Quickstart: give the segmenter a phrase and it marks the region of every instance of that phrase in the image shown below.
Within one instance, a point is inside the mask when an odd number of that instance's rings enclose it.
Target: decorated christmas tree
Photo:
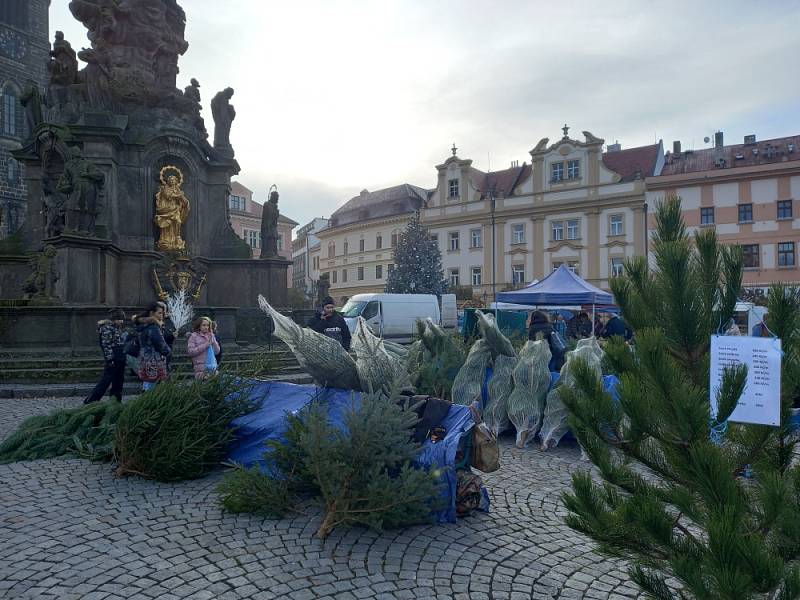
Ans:
[[[798,391],[798,304],[797,291],[778,284],[770,291],[767,326],[783,340],[782,374],[773,386],[781,385],[781,426],[775,427],[728,422],[745,389],[747,374],[745,365],[725,368],[716,395],[716,411],[710,408],[710,336],[724,332],[735,309],[742,281],[742,256],[739,248],[719,245],[714,230],[703,230],[690,237],[682,219],[679,199],[670,199],[657,207],[652,270],[644,257],[627,262],[624,276],[614,279],[611,286],[626,321],[636,330],[632,348],[619,338],[606,345],[606,368],[619,377],[618,402],[611,397],[584,364],[577,367],[577,388],[564,390],[562,399],[570,411],[570,426],[597,469],[600,483],[587,470],[573,475],[573,491],[564,495],[568,525],[595,540],[602,552],[631,560],[630,575],[649,597],[665,599],[680,598],[735,599],[800,597],[800,466],[792,462],[794,442],[789,422],[791,404]]]
[[[386,293],[401,293],[434,294],[438,297],[447,291],[447,283],[444,277],[442,268],[441,253],[436,243],[432,241],[425,227],[420,223],[418,214],[414,214],[407,227],[400,235],[393,253],[394,269],[389,272],[385,289]]]

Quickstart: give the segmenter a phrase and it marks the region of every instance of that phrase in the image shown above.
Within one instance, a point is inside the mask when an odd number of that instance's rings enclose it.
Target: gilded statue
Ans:
[[[182,172],[175,166],[167,165],[161,169],[159,190],[156,196],[156,209],[154,221],[160,231],[159,239],[156,244],[156,249],[162,251],[184,251],[186,246],[185,242],[181,236],[181,226],[186,221],[189,211],[189,202],[182,190],[183,178]]]

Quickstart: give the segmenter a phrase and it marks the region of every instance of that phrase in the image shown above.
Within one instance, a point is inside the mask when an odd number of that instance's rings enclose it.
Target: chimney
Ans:
[[[722,148],[724,144],[723,143],[723,131],[719,131],[714,134],[714,138],[715,148]]]
[[[621,145],[618,141],[613,144],[609,144],[607,147],[607,152],[611,153],[612,152],[617,152],[621,151]]]
[[[365,197],[369,195],[369,191],[367,189],[363,189],[360,193],[360,197]]]
[[[679,155],[681,152],[681,143],[679,140],[673,142],[673,154]]]

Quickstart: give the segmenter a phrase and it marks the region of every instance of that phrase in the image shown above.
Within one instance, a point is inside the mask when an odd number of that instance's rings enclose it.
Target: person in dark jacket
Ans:
[[[323,300],[322,309],[316,313],[314,317],[309,324],[309,328],[315,331],[338,341],[345,349],[349,351],[351,342],[351,335],[347,324],[342,316],[336,312],[334,300],[329,296]]]
[[[629,326],[617,315],[611,315],[605,324],[600,335],[602,337],[607,339],[613,336],[622,336],[627,342],[632,338],[633,333]]]
[[[554,340],[554,336],[558,336],[549,320],[547,313],[537,310],[530,315],[528,335],[529,340],[536,340],[540,334],[543,340],[547,340],[551,353],[551,360],[549,364],[550,371],[558,371],[563,364],[564,352],[563,340]]]
[[[124,347],[127,335],[123,327],[126,316],[123,310],[117,308],[110,311],[109,319],[99,321],[97,327],[99,344],[102,351],[105,365],[100,380],[92,391],[82,403],[87,404],[100,401],[110,386],[110,396],[121,402],[122,398],[122,392],[126,362]]]
[[[593,332],[593,326],[591,320],[586,312],[581,312],[569,321],[567,328],[567,338],[572,339],[578,339],[591,337]]]
[[[143,389],[146,391],[153,387],[157,382],[166,379],[168,372],[167,362],[171,354],[171,350],[164,338],[163,330],[164,312],[162,303],[154,302],[145,311],[145,316],[138,316],[137,321],[136,333],[138,337],[140,346],[139,357],[139,376],[143,383]]]

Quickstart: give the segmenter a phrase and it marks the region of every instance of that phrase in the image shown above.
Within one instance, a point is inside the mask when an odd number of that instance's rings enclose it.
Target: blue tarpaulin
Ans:
[[[532,306],[553,305],[610,305],[614,303],[613,295],[602,290],[590,284],[572,272],[562,264],[559,268],[540,281],[518,290],[498,293],[497,297],[498,301]]]
[[[266,441],[271,440],[283,440],[287,426],[286,414],[299,412],[315,398],[323,402],[328,408],[329,422],[340,430],[344,430],[344,415],[349,408],[358,406],[361,394],[352,391],[278,382],[257,382],[252,386],[251,397],[262,399],[258,408],[253,412],[234,420],[232,425],[237,428],[236,439],[229,449],[228,459],[248,467],[255,465],[265,469],[264,455]],[[446,500],[445,507],[436,513],[437,522],[456,522],[455,501],[456,491],[455,456],[461,436],[472,428],[474,424],[469,408],[453,404],[441,424],[446,430],[445,439],[435,443],[428,440],[422,446],[415,462],[419,466],[426,469],[443,468],[440,477],[442,495]]]

